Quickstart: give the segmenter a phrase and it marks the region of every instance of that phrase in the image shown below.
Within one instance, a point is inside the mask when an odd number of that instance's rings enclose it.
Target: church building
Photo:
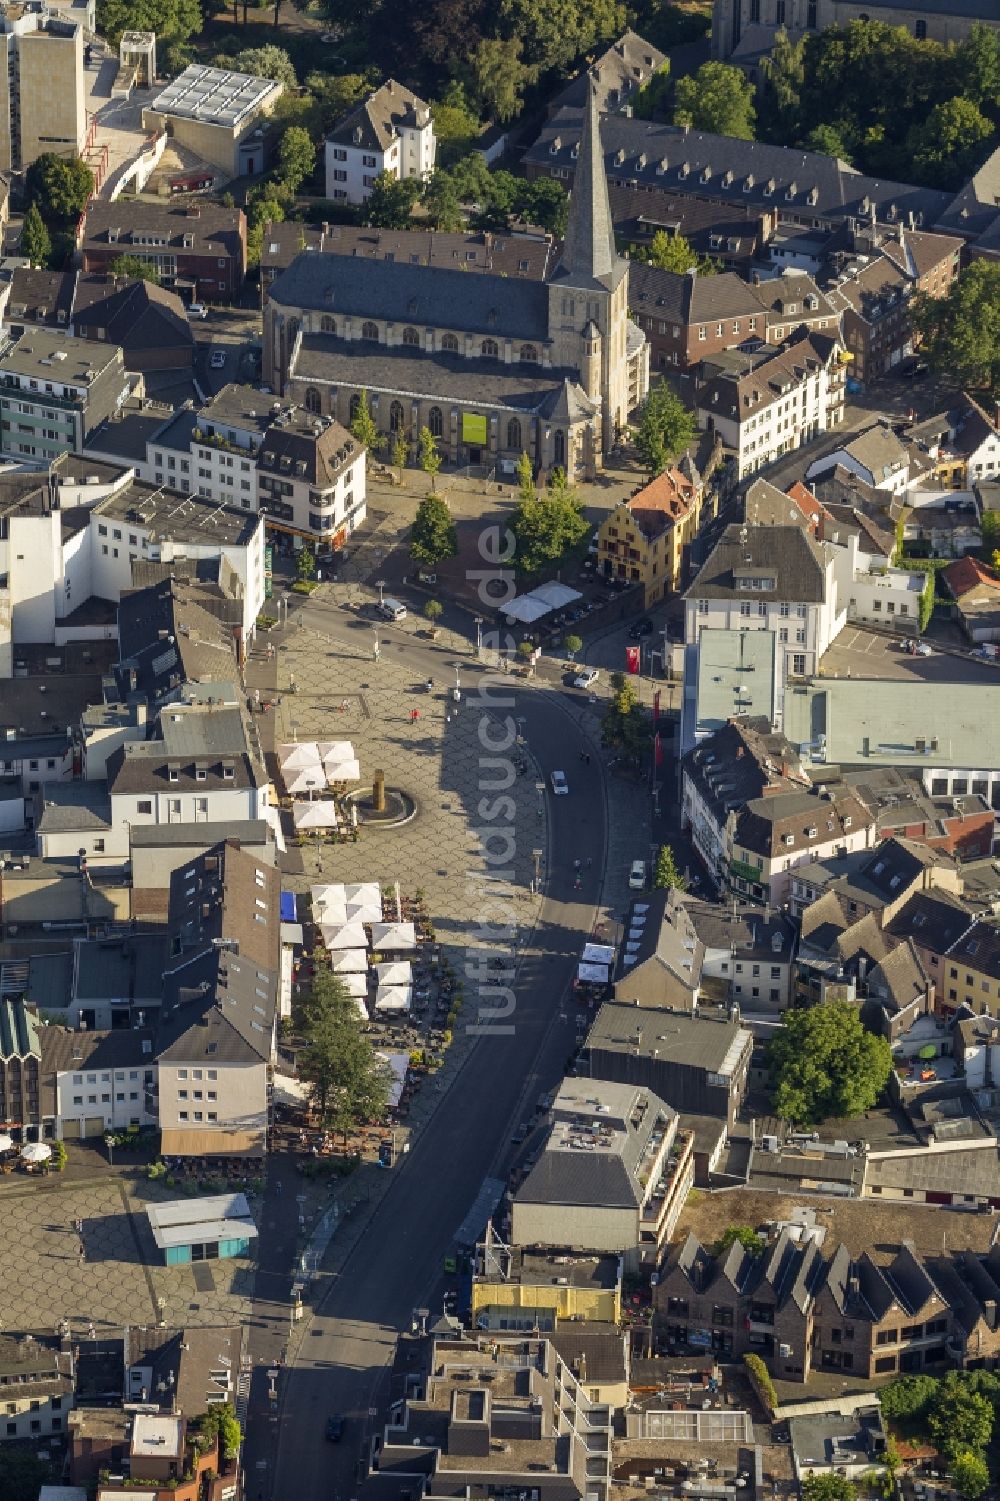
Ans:
[[[529,454],[537,474],[563,468],[571,478],[586,478],[598,471],[648,389],[649,357],[645,335],[628,317],[628,263],[616,251],[599,135],[597,101],[592,89],[582,134],[564,245],[553,270],[544,280],[465,272],[459,268],[320,251],[303,251],[271,285],[265,310],[264,379],[279,393],[312,412],[351,424],[363,390],[377,426],[383,433],[403,435],[415,453],[420,427],[428,427],[449,462],[489,467]]]

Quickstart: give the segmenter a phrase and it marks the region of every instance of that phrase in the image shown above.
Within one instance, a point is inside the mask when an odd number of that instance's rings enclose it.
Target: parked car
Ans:
[[[646,864],[644,860],[637,860],[632,862],[630,869],[628,884],[630,889],[636,890],[640,890],[644,888],[646,883]]]
[[[225,350],[217,349],[212,352],[210,359],[210,367],[213,369],[221,369],[225,367],[227,360],[227,355]]]
[[[328,1441],[333,1442],[340,1442],[343,1437],[345,1426],[345,1420],[342,1414],[333,1414],[327,1419],[325,1430],[325,1436]]]
[[[589,689],[598,681],[600,674],[598,668],[587,668],[573,679],[574,686],[581,689]]]
[[[196,320],[205,320],[208,316],[208,308],[204,305],[197,302],[192,302],[188,307],[187,312],[189,319]]]
[[[928,365],[916,356],[911,356],[899,365],[898,372],[901,378],[913,381],[923,380],[928,374]]]
[[[923,641],[916,641],[914,648],[916,654],[924,657],[928,657],[932,655],[932,649],[930,645]]]
[[[560,770],[553,770],[550,775],[552,790],[555,795],[568,795],[569,792],[568,783],[564,772]]]
[[[629,639],[633,641],[637,641],[652,633],[655,629],[654,622],[648,617],[643,617],[632,625],[629,630],[628,635]]]

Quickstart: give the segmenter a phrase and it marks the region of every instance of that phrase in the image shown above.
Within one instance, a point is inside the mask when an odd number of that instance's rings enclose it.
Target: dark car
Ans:
[[[900,377],[907,380],[916,381],[924,379],[929,372],[927,364],[915,356],[911,356],[900,364],[898,371]]]
[[[628,634],[630,640],[638,640],[652,633],[655,628],[653,621],[649,617],[644,617],[633,624],[630,628]]]
[[[333,1414],[328,1418],[325,1429],[325,1436],[328,1441],[333,1442],[340,1442],[343,1437],[345,1428],[345,1420],[343,1416],[339,1414]]]

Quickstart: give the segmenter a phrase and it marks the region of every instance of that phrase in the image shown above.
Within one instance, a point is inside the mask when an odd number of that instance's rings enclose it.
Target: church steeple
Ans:
[[[588,74],[582,133],[569,205],[567,229],[560,261],[555,274],[556,280],[579,286],[596,283],[610,286],[620,273],[621,262],[615,248],[611,214],[600,136],[600,126],[596,88]]]

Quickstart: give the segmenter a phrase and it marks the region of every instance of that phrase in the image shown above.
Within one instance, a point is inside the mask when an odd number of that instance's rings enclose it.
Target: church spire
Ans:
[[[615,275],[619,262],[615,247],[607,184],[600,138],[600,123],[595,84],[588,73],[583,126],[568,213],[567,229],[557,274],[558,279],[581,285],[591,282],[605,283]]]

